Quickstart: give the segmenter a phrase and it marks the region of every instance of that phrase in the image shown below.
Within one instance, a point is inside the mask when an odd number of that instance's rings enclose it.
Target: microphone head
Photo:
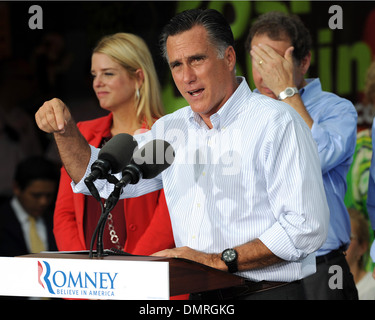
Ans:
[[[137,165],[141,171],[143,179],[151,179],[155,177],[170,166],[173,163],[175,156],[173,148],[169,143],[163,140],[157,139],[151,141],[147,143],[141,148],[135,151],[132,158],[131,163]]]
[[[116,173],[120,172],[129,163],[132,158],[134,151],[137,149],[138,145],[137,141],[131,135],[124,133],[120,133],[111,138],[103,147],[99,152],[98,159],[107,161],[109,164],[111,169],[111,173]]]

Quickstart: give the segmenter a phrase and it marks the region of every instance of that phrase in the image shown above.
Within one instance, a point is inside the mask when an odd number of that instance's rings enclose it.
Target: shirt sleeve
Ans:
[[[73,180],[71,183],[72,189],[74,193],[82,193],[90,196],[90,192],[84,182],[84,180],[91,172],[91,167],[92,165],[98,157],[98,156],[100,149],[96,148],[91,145],[89,145],[91,153],[90,158],[90,160],[85,173],[81,180],[76,184]],[[101,181],[101,180],[96,180],[95,185],[98,189],[98,185]],[[112,189],[108,194],[113,190],[113,187]]]
[[[356,143],[357,121],[357,114],[354,107],[350,101],[340,98],[336,102],[332,97],[325,100],[327,104],[327,109],[321,112],[318,117],[315,118],[311,130],[313,137],[317,144],[319,156],[323,174],[329,171],[345,161],[351,161],[355,148]]]
[[[265,167],[268,196],[275,221],[259,238],[275,255],[286,261],[297,261],[319,249],[326,239],[328,231],[329,214],[316,145],[307,126],[298,122],[291,121],[286,125],[275,130],[265,147],[268,151]]]

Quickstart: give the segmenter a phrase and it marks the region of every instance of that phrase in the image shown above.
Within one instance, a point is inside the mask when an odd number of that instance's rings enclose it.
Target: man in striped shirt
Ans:
[[[214,10],[189,10],[174,17],[163,31],[161,41],[163,52],[169,64],[175,84],[190,105],[158,120],[149,132],[136,137],[140,146],[153,139],[162,139],[170,142],[174,149],[176,157],[172,165],[153,180],[142,179],[137,185],[129,185],[124,188],[123,197],[135,197],[164,187],[177,248],[154,253],[159,256],[186,258],[219,269],[232,272],[272,289],[255,293],[242,287],[200,294],[200,298],[277,299],[304,299],[304,292],[299,280],[315,272],[315,251],[326,241],[329,213],[323,186],[317,149],[308,127],[299,115],[286,104],[251,92],[244,78],[235,76],[236,57],[233,36],[229,25],[221,14]],[[45,103],[36,115],[38,126],[45,131],[53,132],[64,164],[73,180],[72,186],[75,192],[89,193],[82,179],[90,173],[91,164],[97,159],[99,150],[92,147],[80,136],[68,109],[60,100],[55,99]],[[114,187],[104,180],[97,180],[95,184],[102,197],[109,197]]]

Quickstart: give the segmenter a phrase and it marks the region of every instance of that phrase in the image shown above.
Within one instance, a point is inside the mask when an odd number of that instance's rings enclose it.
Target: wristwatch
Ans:
[[[221,259],[224,261],[228,268],[228,270],[230,273],[234,273],[238,271],[238,260],[237,262],[238,256],[236,250],[235,250],[231,248],[227,249],[222,252]]]
[[[280,92],[279,96],[278,97],[279,100],[283,100],[289,97],[291,97],[298,93],[299,92],[297,88],[295,87],[287,87],[284,91]]]

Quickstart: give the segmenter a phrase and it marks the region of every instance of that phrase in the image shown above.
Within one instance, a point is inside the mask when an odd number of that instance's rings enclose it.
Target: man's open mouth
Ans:
[[[197,96],[198,96],[205,90],[203,89],[195,89],[197,90],[188,91],[189,94],[194,97]]]

